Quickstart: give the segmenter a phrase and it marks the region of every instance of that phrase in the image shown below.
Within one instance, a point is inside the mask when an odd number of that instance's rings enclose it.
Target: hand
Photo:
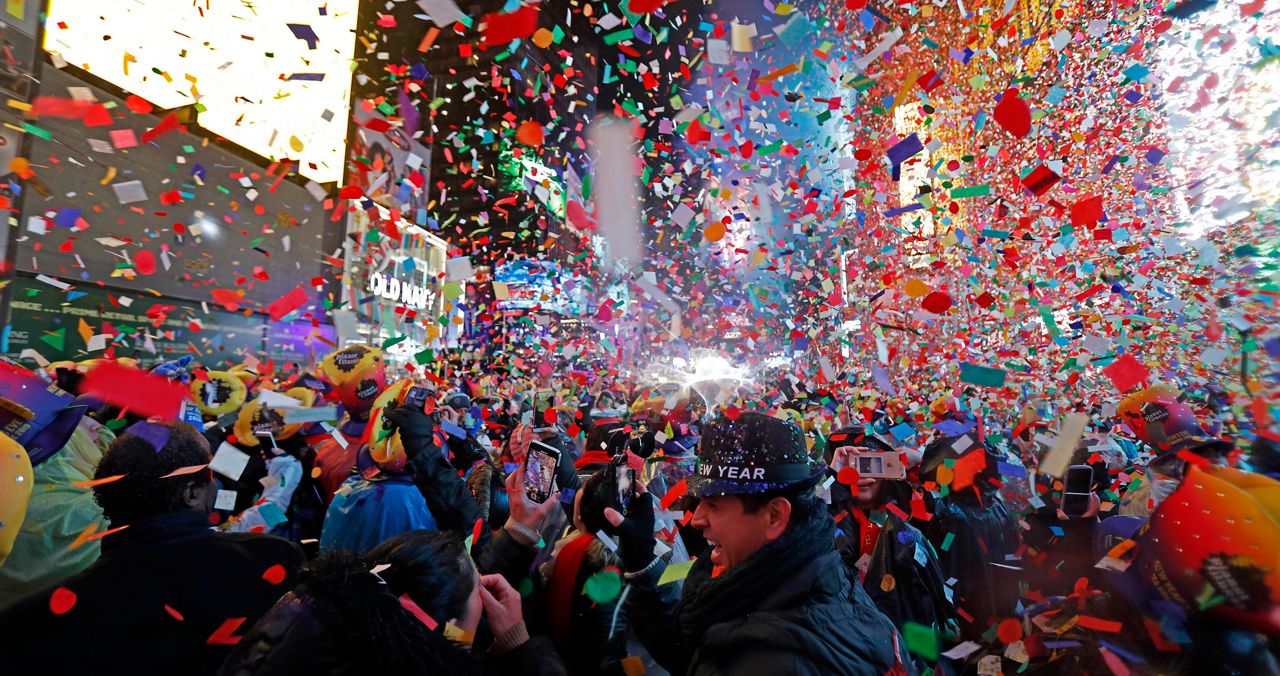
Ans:
[[[500,636],[523,623],[521,597],[501,575],[492,574],[480,576],[480,592],[484,613],[494,636]]]
[[[636,482],[637,492],[625,517],[611,506],[603,509],[603,516],[616,529],[619,542],[620,552],[626,571],[633,572],[641,570],[653,562],[656,540],[654,536],[655,520],[653,501],[644,484]]]
[[[837,473],[844,468],[849,467],[853,465],[853,458],[862,453],[871,451],[868,447],[850,446],[843,446],[835,449],[832,456],[831,470]]]
[[[520,423],[513,430],[509,439],[508,448],[512,460],[519,463],[523,463],[533,439],[533,434],[531,426]]]
[[[525,467],[523,463],[517,470],[509,475],[505,481],[506,490],[509,496],[510,518],[518,523],[537,531],[549,512],[554,510],[559,503],[559,492],[553,493],[541,504],[533,502],[525,491]]]
[[[428,449],[434,448],[439,450],[435,440],[435,430],[437,422],[435,418],[426,414],[419,408],[410,404],[402,404],[394,408],[386,409],[385,416],[390,423],[400,430],[403,445],[407,456],[411,460],[419,454]]]

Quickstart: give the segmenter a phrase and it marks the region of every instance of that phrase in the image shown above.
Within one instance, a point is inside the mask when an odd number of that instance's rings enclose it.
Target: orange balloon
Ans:
[[[552,44],[554,37],[553,33],[549,30],[545,28],[540,28],[533,34],[532,39],[535,45],[542,49],[546,49]]]
[[[912,279],[907,281],[904,287],[904,293],[910,297],[915,298],[923,296],[929,293],[931,289],[927,284],[917,279]]]
[[[707,226],[704,230],[704,236],[708,242],[718,242],[725,236],[726,232],[725,225],[719,221],[714,221]]]
[[[527,146],[536,147],[541,146],[544,140],[544,131],[543,126],[533,121],[525,121],[517,128],[516,137],[517,141]]]

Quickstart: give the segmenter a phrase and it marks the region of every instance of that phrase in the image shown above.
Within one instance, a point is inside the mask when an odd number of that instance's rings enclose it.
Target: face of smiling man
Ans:
[[[740,564],[766,544],[780,537],[787,527],[791,513],[791,503],[783,497],[775,497],[754,511],[740,496],[719,496],[702,498],[694,512],[690,525],[701,530],[704,537],[713,548],[710,555],[713,566],[721,572],[729,570]]]

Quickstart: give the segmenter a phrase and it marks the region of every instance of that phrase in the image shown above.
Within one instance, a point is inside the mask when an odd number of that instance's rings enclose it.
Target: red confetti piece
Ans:
[[[152,112],[153,108],[152,104],[146,100],[136,95],[131,95],[126,98],[125,105],[131,111],[138,114],[148,114]]]
[[[207,640],[207,645],[236,645],[244,636],[235,636],[234,633],[248,618],[242,617],[237,618],[229,618],[224,621],[220,627],[211,634]]]
[[[647,14],[657,10],[666,4],[667,0],[629,0],[627,8],[631,13],[638,14]]]
[[[262,579],[274,585],[277,585],[283,582],[287,575],[287,571],[282,564],[275,564],[267,569],[262,575]]]
[[[82,386],[85,393],[95,396],[112,405],[128,409],[139,416],[160,418],[164,420],[176,420],[181,403],[189,396],[189,389],[183,384],[111,361],[101,363],[88,372]]]
[[[485,15],[483,33],[485,47],[503,46],[514,40],[528,37],[536,31],[540,6],[534,4],[523,6],[514,12],[508,14],[494,13]]]
[[[952,300],[946,293],[940,292],[934,292],[929,294],[923,299],[922,304],[923,309],[934,314],[942,315],[952,306]]]
[[[1103,217],[1103,200],[1101,196],[1088,196],[1079,200],[1072,205],[1070,212],[1072,226],[1086,226],[1094,224]]]
[[[681,479],[678,483],[670,487],[661,500],[661,507],[664,511],[669,510],[674,503],[686,494],[688,488],[686,479]]]
[[[179,622],[184,621],[184,616],[175,609],[165,603],[164,607],[165,611],[172,617]]]
[[[1031,131],[1031,113],[1029,105],[1019,97],[1017,88],[1011,88],[1005,91],[999,103],[994,110],[994,116],[997,123],[1008,132],[1019,138],[1025,138]]]
[[[401,605],[430,630],[435,631],[439,624],[430,616],[406,593],[399,596],[399,601]]]
[[[267,310],[269,315],[273,320],[278,321],[286,315],[302,306],[307,301],[308,297],[305,287],[298,286],[287,294],[268,305]]]
[[[139,250],[134,258],[134,266],[138,273],[144,275],[151,275],[155,273],[157,268],[155,256],[152,252],[145,250]]]
[[[144,143],[149,143],[162,136],[179,128],[179,123],[176,114],[171,112],[155,127],[142,133],[141,140]]]
[[[856,486],[860,477],[856,469],[851,466],[840,469],[837,475],[837,481],[842,484],[852,487]]]
[[[1086,628],[1109,633],[1116,633],[1122,630],[1122,622],[1106,620],[1085,615],[1079,615],[1078,620],[1079,626]]]
[[[1103,369],[1103,373],[1109,378],[1118,391],[1122,393],[1130,391],[1147,380],[1150,375],[1149,370],[1130,354],[1126,353],[1118,358],[1114,362]]]
[[[997,638],[1003,643],[1008,644],[1022,639],[1024,634],[1022,624],[1019,620],[1011,618],[1002,621],[997,628]]]
[[[52,593],[50,597],[49,606],[52,613],[56,615],[64,615],[74,608],[77,602],[77,595],[72,591],[65,587],[58,587]]]

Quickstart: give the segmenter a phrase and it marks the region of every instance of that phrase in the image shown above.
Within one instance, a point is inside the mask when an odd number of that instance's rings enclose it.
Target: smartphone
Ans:
[[[1085,514],[1090,507],[1092,495],[1093,473],[1092,467],[1088,465],[1075,465],[1069,467],[1064,478],[1064,486],[1061,503],[1061,510],[1069,518],[1079,518]]]
[[[906,467],[902,462],[899,452],[855,452],[853,465],[859,476],[865,478],[877,478],[895,480],[906,479]]]
[[[635,471],[629,467],[624,462],[615,464],[613,470],[618,508],[621,513],[626,514],[629,508],[632,499],[636,493],[636,480]]]
[[[534,440],[530,445],[525,462],[525,486],[526,494],[533,502],[542,503],[547,500],[553,491],[556,470],[560,457],[560,451],[541,442]]]
[[[427,399],[432,395],[431,390],[425,387],[416,386],[410,388],[405,395],[404,402],[412,405],[417,408],[424,409]]]

